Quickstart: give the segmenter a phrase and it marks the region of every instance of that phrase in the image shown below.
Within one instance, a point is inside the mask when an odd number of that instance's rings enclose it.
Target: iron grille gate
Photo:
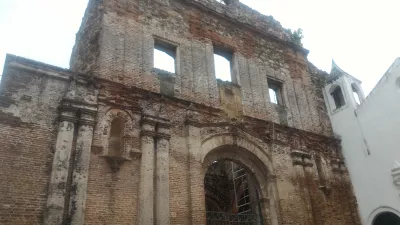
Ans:
[[[207,211],[206,214],[207,225],[257,225],[259,224],[258,220],[258,216],[254,214],[233,214],[221,212],[217,212]]]

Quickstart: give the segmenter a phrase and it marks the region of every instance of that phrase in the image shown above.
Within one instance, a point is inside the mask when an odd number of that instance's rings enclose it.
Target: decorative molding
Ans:
[[[290,153],[292,157],[293,165],[300,165],[304,167],[312,167],[313,165],[313,163],[311,161],[311,155],[308,153],[301,151],[295,150]]]
[[[96,125],[96,121],[85,119],[80,118],[79,121],[79,125],[86,125],[94,127]]]
[[[76,116],[60,115],[59,118],[60,122],[66,121],[68,122],[77,123],[78,121],[78,120]]]
[[[346,171],[347,170],[345,164],[345,163],[343,159],[341,159],[335,158],[337,159],[332,159],[331,162],[332,171],[335,172],[342,173]]]
[[[156,133],[156,137],[160,139],[163,139],[170,140],[171,136],[172,135],[160,133]]]
[[[157,136],[157,132],[153,131],[143,130],[141,132],[141,136],[156,137]]]

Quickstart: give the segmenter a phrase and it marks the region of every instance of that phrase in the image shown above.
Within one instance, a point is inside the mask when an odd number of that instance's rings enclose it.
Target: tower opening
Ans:
[[[345,104],[344,96],[342,91],[341,87],[337,86],[331,93],[332,96],[335,104],[336,109],[338,109],[344,106]]]
[[[362,99],[359,93],[359,91],[358,87],[354,84],[351,85],[352,88],[353,96],[355,100],[358,105],[360,104]]]

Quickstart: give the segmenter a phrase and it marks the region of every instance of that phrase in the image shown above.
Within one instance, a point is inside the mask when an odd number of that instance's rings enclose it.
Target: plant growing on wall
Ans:
[[[297,28],[299,29],[293,31],[290,29],[288,30],[290,34],[291,41],[292,41],[296,44],[300,46],[304,46],[303,45],[301,41],[303,38],[304,37],[302,33],[303,30],[301,28]]]

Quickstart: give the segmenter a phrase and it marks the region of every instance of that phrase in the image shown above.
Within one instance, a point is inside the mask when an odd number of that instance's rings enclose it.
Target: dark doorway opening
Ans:
[[[231,161],[225,160],[219,160],[212,163],[206,171],[204,183],[205,181],[206,213],[207,225],[227,225],[231,224],[240,225],[262,225],[261,212],[261,207],[259,199],[259,194],[255,184],[255,180],[247,174],[245,168]]]
[[[373,222],[373,225],[400,225],[400,217],[393,213],[389,212],[386,212],[382,213],[377,216],[376,217]]]

